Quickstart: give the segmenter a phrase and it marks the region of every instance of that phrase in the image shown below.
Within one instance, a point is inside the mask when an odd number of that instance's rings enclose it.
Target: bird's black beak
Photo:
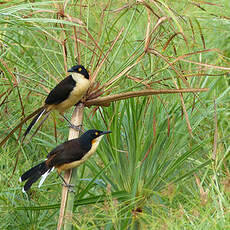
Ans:
[[[113,132],[110,131],[104,131],[100,134],[103,135],[108,134]]]
[[[73,68],[72,68],[67,71],[68,72],[74,72]]]

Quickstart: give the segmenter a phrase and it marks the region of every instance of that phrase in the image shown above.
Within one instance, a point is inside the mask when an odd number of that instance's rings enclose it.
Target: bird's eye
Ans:
[[[82,68],[78,68],[78,71],[81,72],[82,70]]]
[[[99,133],[97,132],[95,132],[96,137]]]

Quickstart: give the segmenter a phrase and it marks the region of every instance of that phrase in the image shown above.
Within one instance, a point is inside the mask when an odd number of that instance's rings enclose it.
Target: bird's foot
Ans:
[[[69,121],[67,117],[64,115],[62,115],[64,119],[68,122],[70,128],[71,128],[77,131],[80,131],[84,132],[83,128],[82,130],[82,125],[77,125],[77,126],[71,123],[71,121]]]
[[[74,194],[75,190],[72,188],[76,186],[73,184],[68,184],[64,183],[62,184],[63,186],[68,188],[69,192],[73,192]]]
[[[83,127],[82,129],[82,125],[77,125],[77,126],[71,123],[70,126],[70,128],[75,129],[73,130],[84,132]]]

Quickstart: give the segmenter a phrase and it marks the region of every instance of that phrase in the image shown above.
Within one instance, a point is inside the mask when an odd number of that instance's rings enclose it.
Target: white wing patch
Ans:
[[[33,126],[37,123],[46,110],[47,109],[44,109],[37,119]]]
[[[41,176],[41,179],[39,183],[38,187],[39,189],[44,182],[47,177],[50,173],[51,172],[54,170],[54,166],[53,168],[49,169],[46,173]]]

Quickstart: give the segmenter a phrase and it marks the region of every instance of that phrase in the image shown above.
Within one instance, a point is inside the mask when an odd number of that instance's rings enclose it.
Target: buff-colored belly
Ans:
[[[80,165],[92,156],[95,152],[102,137],[101,135],[99,138],[98,136],[98,140],[94,142],[90,151],[86,153],[82,159],[80,160],[69,163],[67,163],[57,167],[58,169],[58,173],[59,173],[64,170],[68,170],[76,167]]]
[[[78,74],[72,74],[72,76],[76,82],[76,85],[74,89],[70,94],[68,98],[64,101],[56,105],[48,105],[47,108],[47,112],[54,109],[59,111],[59,113],[64,114],[65,111],[79,102],[83,97],[86,93],[90,85],[90,81],[87,79]]]
[[[87,79],[81,79],[79,80],[78,80],[77,84],[74,90],[72,91],[67,100],[64,101],[57,105],[55,105],[55,109],[56,109],[62,114],[68,109],[73,106],[81,100],[86,93],[89,87],[90,83]]]

